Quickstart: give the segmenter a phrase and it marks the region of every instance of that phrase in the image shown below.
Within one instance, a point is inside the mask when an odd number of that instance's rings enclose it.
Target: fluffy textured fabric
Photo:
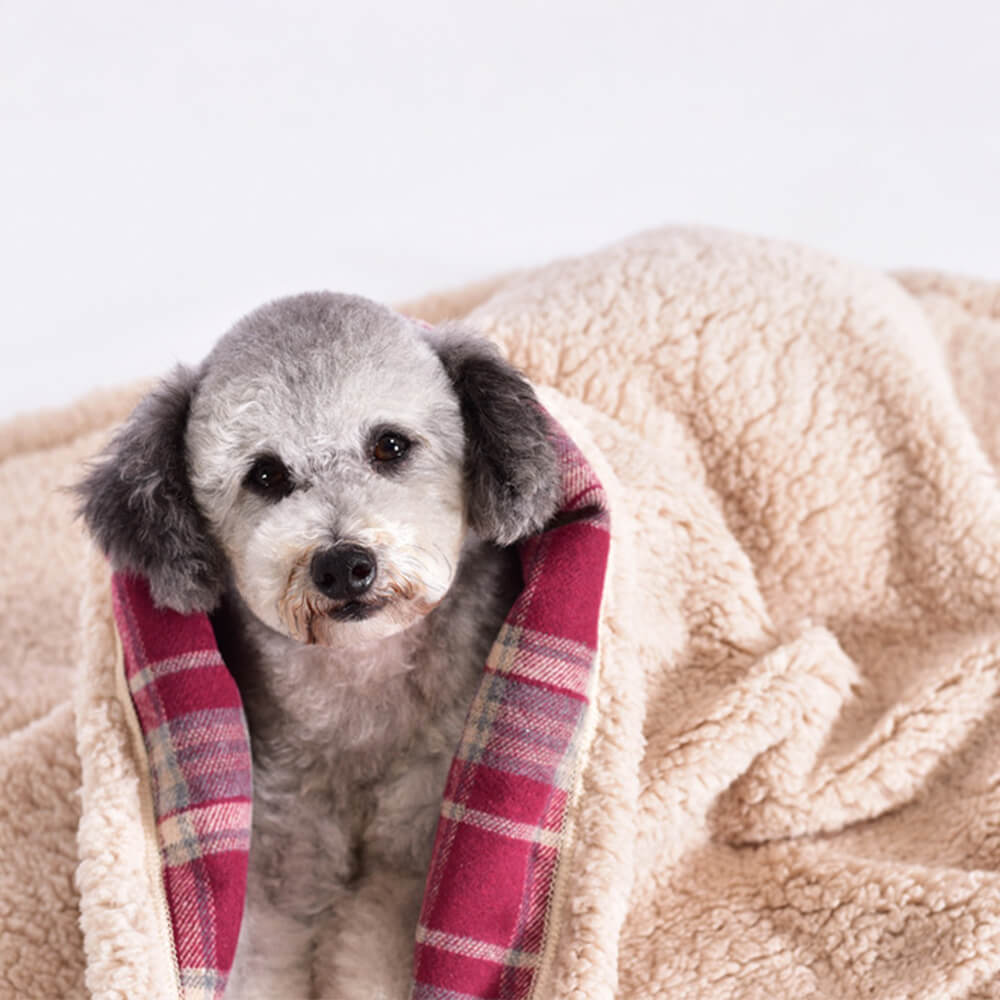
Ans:
[[[534,988],[535,997],[1000,997],[1000,552],[1000,285],[930,274],[881,275],[790,245],[707,231],[664,230],[598,252],[404,307],[431,322],[462,317],[492,337],[529,376],[604,484],[612,512],[612,544],[597,658],[599,683],[554,885]],[[93,398],[58,414],[22,419],[0,430],[0,529],[8,543],[0,585],[0,996],[170,996],[170,957],[144,823],[150,804],[149,771],[123,707],[106,569],[85,546],[59,486],[80,477],[80,464],[136,399],[133,391]]]
[[[559,427],[549,422],[548,433],[558,459],[558,503],[552,525],[518,544],[524,583],[483,666],[482,679],[449,775],[416,940],[413,997],[433,999],[459,981],[464,995],[526,997],[532,990],[549,915],[548,902],[565,837],[567,810],[585,750],[589,701],[596,687],[595,657],[609,541],[608,517],[603,490],[578,450]],[[161,903],[176,969],[171,971],[185,1000],[216,1000],[223,996],[237,941],[245,895],[250,838],[251,751],[237,689],[222,660],[208,616],[157,608],[145,578],[120,572],[112,576],[113,609],[130,701],[149,767],[151,814],[143,820],[150,837],[149,869],[163,886]]]

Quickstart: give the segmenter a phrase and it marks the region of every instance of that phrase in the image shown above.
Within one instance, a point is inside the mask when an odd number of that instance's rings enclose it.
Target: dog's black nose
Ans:
[[[360,546],[337,546],[320,552],[313,557],[310,568],[311,578],[319,591],[331,599],[353,599],[361,596],[372,586],[376,573],[376,559],[373,551]]]

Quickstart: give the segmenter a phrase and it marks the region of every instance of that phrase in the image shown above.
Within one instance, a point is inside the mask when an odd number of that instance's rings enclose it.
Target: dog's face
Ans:
[[[558,491],[556,461],[542,414],[527,383],[485,343],[456,327],[428,333],[404,317],[357,297],[315,293],[277,301],[245,318],[225,336],[197,371],[180,370],[144,401],[79,488],[87,523],[116,565],[147,575],[156,601],[180,611],[210,610],[227,586],[234,586],[252,612],[268,626],[299,641],[337,647],[380,639],[410,626],[438,605],[453,581],[467,531],[505,545],[538,530],[553,513]]]
[[[415,325],[393,314],[342,302],[332,311],[311,301],[283,311],[281,351],[274,351],[274,338],[240,328],[211,355],[193,398],[185,436],[192,492],[231,568],[234,584],[251,610],[270,627],[303,642],[334,646],[384,637],[411,625],[441,602],[452,581],[467,530],[463,468],[465,439],[458,399],[439,357]]]

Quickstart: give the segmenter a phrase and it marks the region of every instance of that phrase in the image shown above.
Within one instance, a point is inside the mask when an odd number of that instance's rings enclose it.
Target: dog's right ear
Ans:
[[[126,569],[147,577],[155,603],[184,613],[211,610],[219,602],[225,583],[225,559],[211,536],[204,517],[196,505],[189,481],[185,451],[185,428],[198,373],[180,366],[141,402],[74,490],[81,499],[79,512],[116,569]]]
[[[459,323],[447,323],[429,332],[426,337],[440,359],[458,399],[466,437],[465,480],[470,524],[482,537],[506,546],[540,531],[556,511],[560,495],[560,471],[556,452],[549,435],[548,421],[527,379],[504,359],[496,347]]]

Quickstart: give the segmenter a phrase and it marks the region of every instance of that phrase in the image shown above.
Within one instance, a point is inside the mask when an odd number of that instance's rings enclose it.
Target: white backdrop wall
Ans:
[[[992,0],[746,3],[742,0],[517,2],[253,3],[0,0],[0,268],[0,334],[6,370],[0,415],[66,401],[86,390],[197,360],[238,315],[276,295],[325,286],[390,300],[591,248],[663,222],[709,223],[808,242],[877,267],[928,266],[1000,278],[1000,5]]]

